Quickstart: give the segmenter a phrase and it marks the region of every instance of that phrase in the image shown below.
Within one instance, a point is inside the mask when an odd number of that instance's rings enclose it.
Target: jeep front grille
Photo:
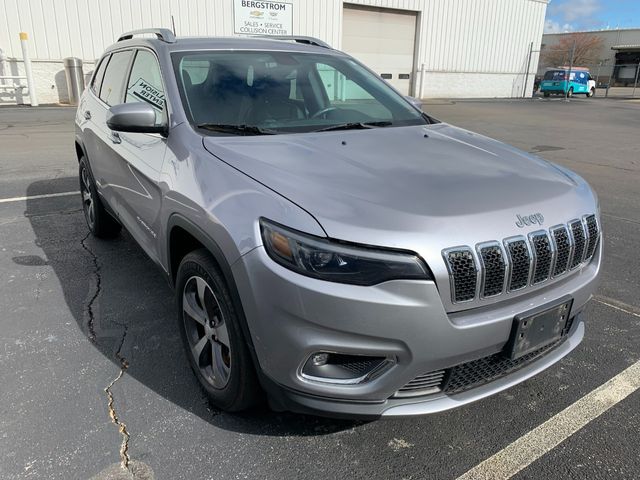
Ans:
[[[534,275],[533,274],[532,284],[537,284],[543,282],[549,278],[553,257],[553,252],[547,232],[544,231],[540,232],[535,232],[529,237],[532,243],[535,262]]]
[[[451,280],[452,296],[455,302],[462,302],[474,299],[476,295],[477,273],[478,272],[473,254],[468,247],[443,252],[448,267]]]
[[[496,242],[495,244],[489,244],[484,246],[480,246],[478,250],[481,262],[481,268],[484,273],[482,284],[482,296],[487,297],[494,296],[502,293],[504,285],[506,266],[500,245]]]
[[[556,258],[553,271],[553,277],[556,277],[566,272],[568,268],[572,247],[567,228],[564,226],[559,226],[551,229],[554,245],[556,252]]]
[[[591,215],[586,217],[585,221],[588,234],[588,244],[585,259],[586,260],[590,259],[593,255],[595,251],[599,237],[599,229],[597,221],[595,215]]]
[[[581,220],[575,220],[569,223],[569,227],[573,238],[574,248],[574,252],[571,263],[570,269],[574,269],[583,261],[585,252],[586,241],[585,230],[585,226]]]
[[[445,249],[442,253],[449,273],[452,303],[458,303],[491,297],[520,290],[560,277],[590,261],[596,250],[600,234],[599,224],[595,215],[589,215],[579,219],[570,220],[567,224],[554,226],[549,230],[532,231],[527,237],[521,236],[507,238],[501,243],[495,240],[477,244],[475,251],[469,245]]]
[[[509,261],[511,265],[511,274],[509,279],[508,288],[509,291],[515,291],[526,287],[529,281],[532,259],[528,244],[524,238],[506,239],[505,244],[507,251]]]

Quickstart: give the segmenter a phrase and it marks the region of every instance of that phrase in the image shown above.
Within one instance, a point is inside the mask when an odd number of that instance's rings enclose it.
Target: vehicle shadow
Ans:
[[[287,413],[276,413],[265,407],[244,414],[226,414],[210,406],[192,373],[180,339],[174,297],[160,269],[150,260],[127,232],[123,231],[116,239],[100,240],[89,236],[78,196],[27,200],[25,216],[29,219],[35,235],[35,243],[44,251],[45,259],[32,256],[13,258],[14,262],[24,265],[51,265],[58,279],[67,305],[80,330],[98,351],[116,365],[127,362],[126,374],[130,376],[166,399],[217,427],[242,433],[279,436],[304,436],[328,434],[358,426],[361,422],[335,420]],[[27,197],[45,191],[54,192],[63,191],[73,181],[72,177],[33,182],[27,189]]]

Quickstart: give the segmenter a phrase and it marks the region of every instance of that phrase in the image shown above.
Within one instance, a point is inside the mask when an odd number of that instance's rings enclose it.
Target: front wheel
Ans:
[[[550,96],[550,92],[545,91],[544,93],[543,91],[543,95],[546,99],[547,98]]]
[[[187,254],[181,262],[177,272],[176,289],[180,331],[190,364],[201,386],[214,406],[226,411],[239,411],[244,410],[258,403],[262,397],[254,367],[241,327],[239,314],[234,307],[227,284],[212,256],[204,248]]]
[[[595,88],[591,88],[587,93],[586,96],[589,98],[594,96],[595,94]]]

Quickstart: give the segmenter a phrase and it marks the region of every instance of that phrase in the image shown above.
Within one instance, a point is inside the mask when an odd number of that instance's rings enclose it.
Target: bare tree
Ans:
[[[580,66],[598,63],[601,50],[603,46],[603,38],[595,34],[579,32],[565,35],[562,35],[557,43],[550,45],[544,45],[541,52],[541,63],[545,66],[553,66],[568,65],[571,57],[571,51],[575,43],[575,49],[573,61],[573,65]]]

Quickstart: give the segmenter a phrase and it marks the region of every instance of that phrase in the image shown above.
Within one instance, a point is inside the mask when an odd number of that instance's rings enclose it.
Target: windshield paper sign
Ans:
[[[148,103],[157,110],[162,111],[165,99],[162,91],[143,79],[144,78],[139,78],[128,90],[128,94],[133,96],[140,100]]]
[[[234,0],[234,23],[235,33],[253,35],[292,35],[292,31],[293,5],[289,3],[279,2],[248,0]]]

